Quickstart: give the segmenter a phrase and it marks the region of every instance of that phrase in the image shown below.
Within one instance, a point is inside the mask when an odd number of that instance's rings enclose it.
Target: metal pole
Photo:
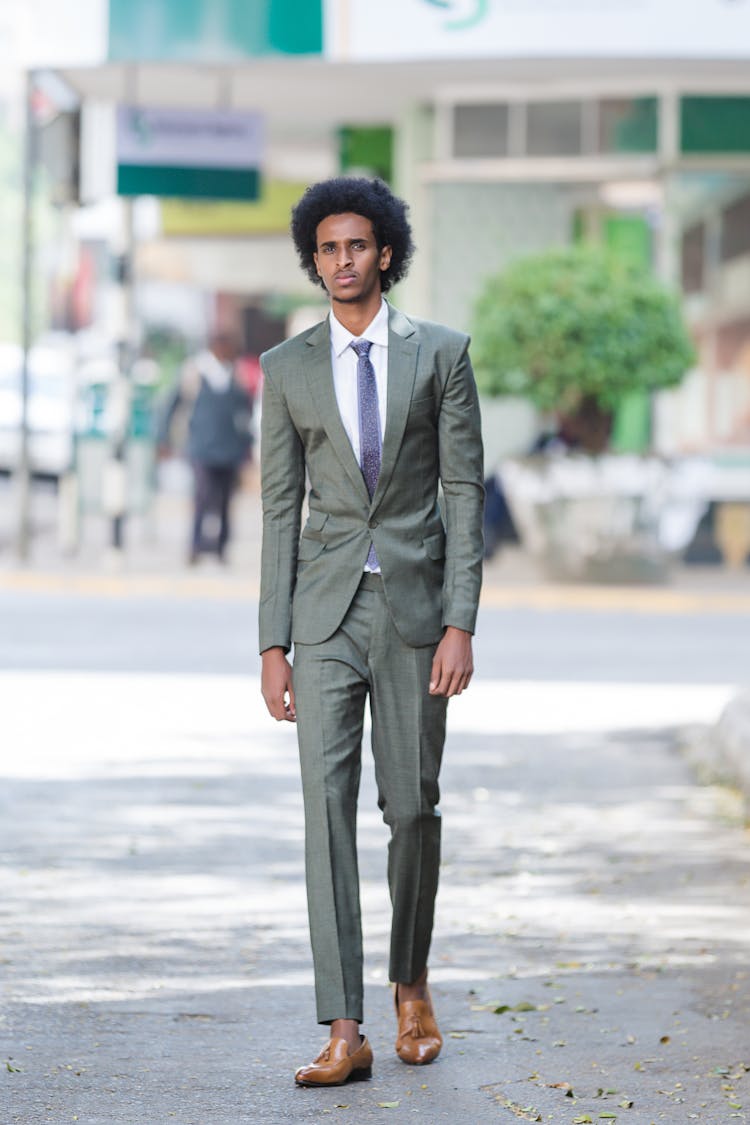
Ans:
[[[122,333],[119,348],[119,374],[116,385],[116,436],[111,460],[107,467],[109,500],[108,504],[112,518],[110,547],[113,561],[121,561],[125,545],[126,524],[128,513],[128,449],[132,393],[132,370],[136,352],[136,335],[133,269],[135,245],[134,233],[133,200],[129,199],[124,200],[124,250],[121,260],[123,275],[121,279],[122,312],[123,322],[121,328]]]
[[[30,356],[33,327],[33,293],[34,221],[34,186],[37,157],[37,136],[34,115],[33,99],[35,86],[35,72],[30,68],[25,75],[25,128],[23,184],[22,241],[22,342],[20,439],[19,458],[16,475],[17,510],[18,514],[16,548],[17,557],[22,562],[28,561],[30,545],[30,480],[29,435]]]

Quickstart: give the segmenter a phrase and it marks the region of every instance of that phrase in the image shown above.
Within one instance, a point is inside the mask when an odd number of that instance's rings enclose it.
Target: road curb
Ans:
[[[703,781],[730,785],[740,791],[745,806],[746,818],[750,815],[750,688],[739,693],[728,703],[717,722],[707,730],[689,740],[686,748],[688,758]]]
[[[224,573],[211,568],[203,573],[175,568],[171,559],[163,568],[134,566],[110,571],[86,567],[57,570],[49,568],[0,569],[0,592],[29,592],[117,598],[137,597],[202,598],[256,600],[259,593],[257,567],[239,562]],[[485,608],[540,611],[600,612],[673,616],[692,614],[750,615],[750,594],[740,591],[703,590],[554,584],[520,585],[490,580],[483,585],[480,604]]]

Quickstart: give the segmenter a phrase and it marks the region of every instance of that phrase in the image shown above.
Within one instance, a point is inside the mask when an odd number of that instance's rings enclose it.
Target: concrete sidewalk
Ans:
[[[315,1023],[305,909],[301,799],[293,731],[264,716],[256,684],[235,676],[2,673],[3,707],[2,787],[0,791],[0,1056],[0,1119],[4,1125],[137,1125],[266,1125],[328,1121],[463,1125],[507,1121],[724,1124],[748,1118],[748,951],[750,844],[723,793],[694,786],[668,726],[650,730],[645,713],[652,685],[629,694],[627,711],[599,685],[596,714],[581,709],[586,724],[571,730],[571,703],[546,686],[486,680],[454,706],[443,777],[444,859],[431,973],[436,1006],[446,1040],[442,1057],[429,1069],[406,1068],[393,1053],[394,1019],[385,976],[389,911],[385,884],[386,834],[377,810],[370,767],[365,770],[359,830],[366,948],[366,1025],[377,1058],[372,1081],[328,1091],[298,1090],[292,1083],[293,1068],[316,1053],[323,1038]],[[696,690],[687,686],[674,704],[675,722],[695,704]]]

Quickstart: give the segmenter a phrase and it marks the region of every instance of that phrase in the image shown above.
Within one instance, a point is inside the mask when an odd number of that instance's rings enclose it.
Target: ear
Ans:
[[[317,252],[313,251],[313,258],[317,273],[319,277],[323,277],[322,276],[319,265],[319,261]]]
[[[389,246],[384,246],[380,252],[379,265],[381,272],[387,270],[391,262],[392,254],[392,248]]]

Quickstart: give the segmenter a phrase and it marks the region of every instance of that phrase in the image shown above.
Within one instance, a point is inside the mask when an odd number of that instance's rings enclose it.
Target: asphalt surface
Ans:
[[[527,604],[481,611],[476,683],[453,705],[443,777],[444,856],[431,977],[446,1049],[429,1069],[406,1068],[393,1053],[394,1021],[387,981],[386,833],[376,808],[371,767],[365,768],[359,829],[366,950],[366,1025],[377,1058],[372,1081],[329,1091],[297,1090],[292,1071],[315,1054],[324,1039],[315,1023],[304,898],[302,812],[293,730],[267,719],[258,696],[253,596],[207,570],[201,588],[94,587],[0,583],[0,697],[2,704],[0,819],[0,1120],[6,1125],[77,1121],[91,1125],[235,1125],[324,1120],[469,1123],[498,1121],[723,1123],[747,1118],[749,845],[733,795],[696,785],[677,747],[686,726],[713,722],[734,690],[748,618],[732,614],[540,609]]]

